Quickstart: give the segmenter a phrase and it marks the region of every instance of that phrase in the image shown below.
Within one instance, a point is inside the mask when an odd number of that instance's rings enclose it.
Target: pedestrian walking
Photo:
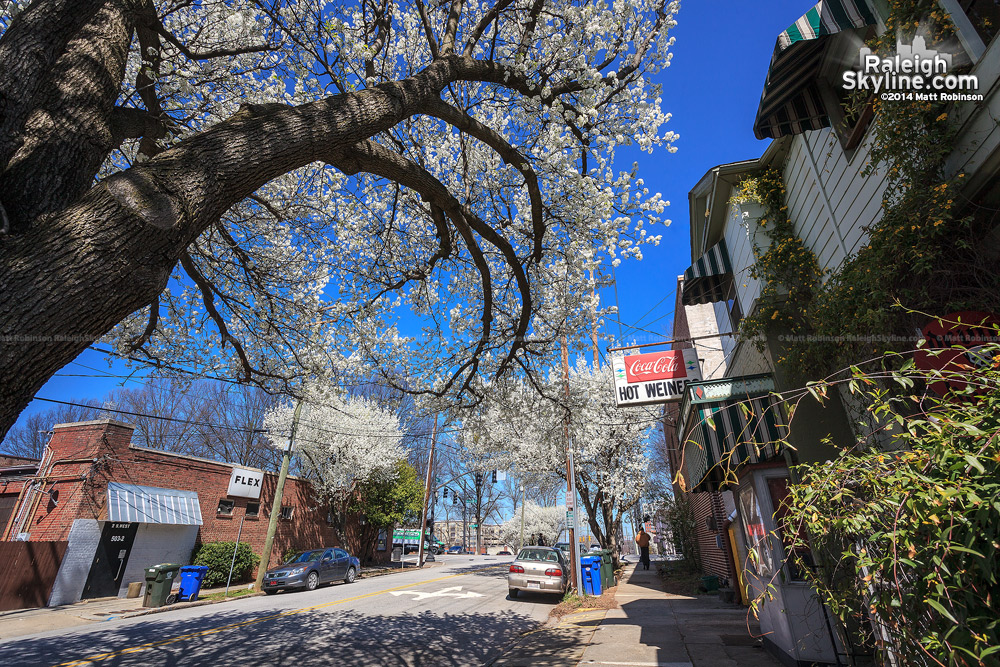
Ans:
[[[649,570],[650,565],[649,552],[650,535],[641,527],[635,537],[635,541],[640,551],[640,560],[644,570]]]

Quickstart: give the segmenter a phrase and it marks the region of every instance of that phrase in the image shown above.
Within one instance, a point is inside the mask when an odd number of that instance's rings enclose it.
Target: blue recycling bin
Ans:
[[[187,601],[189,602],[197,600],[203,580],[209,569],[207,566],[185,566],[180,568],[180,588],[177,599],[180,601]]]
[[[603,588],[601,578],[601,556],[584,556],[580,558],[584,592],[585,594],[598,596],[602,594]]]

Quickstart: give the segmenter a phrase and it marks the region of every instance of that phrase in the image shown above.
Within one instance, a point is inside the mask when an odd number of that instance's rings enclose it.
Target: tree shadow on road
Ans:
[[[444,666],[483,665],[519,635],[537,626],[530,616],[507,612],[491,614],[484,613],[440,614],[429,612],[395,616],[369,615],[350,610],[322,609],[293,613],[251,613],[232,610],[205,617],[174,622],[147,621],[95,631],[12,641],[0,645],[0,665],[55,665],[78,660],[80,665],[236,665],[240,667],[263,665],[305,667],[313,665]]]

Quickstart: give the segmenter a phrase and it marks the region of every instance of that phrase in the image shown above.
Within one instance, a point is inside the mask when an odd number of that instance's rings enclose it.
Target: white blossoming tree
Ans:
[[[93,342],[105,336],[130,356],[169,362],[285,389],[314,374],[330,377],[356,368],[414,392],[473,395],[491,378],[511,368],[530,369],[551,343],[553,321],[572,326],[586,298],[553,299],[559,285],[580,285],[593,270],[598,280],[621,257],[639,257],[666,205],[635,170],[615,166],[619,147],[673,150],[655,74],[669,64],[676,3],[665,0],[499,0],[492,2],[404,0],[10,0],[0,4],[0,315],[0,435],[4,434],[44,382]]]
[[[581,517],[585,518],[598,542],[618,555],[620,546],[618,541],[623,519],[642,497],[647,483],[649,460],[647,449],[649,432],[658,424],[655,410],[640,408],[619,408],[615,406],[612,375],[609,366],[595,371],[581,359],[570,375],[570,394],[566,397],[563,373],[553,370],[544,384],[533,387],[524,382],[512,382],[495,392],[488,402],[466,418],[464,428],[481,436],[466,439],[471,456],[490,460],[495,466],[508,465],[517,475],[529,480],[543,476],[566,477],[566,423],[573,446],[577,489],[582,505]]]
[[[309,389],[295,433],[293,454],[299,459],[299,470],[313,481],[314,487],[332,509],[334,529],[342,544],[347,543],[348,518],[360,485],[382,482],[397,474],[399,463],[407,457],[402,444],[403,436],[397,415],[362,397],[342,398],[334,391]],[[286,405],[275,408],[266,415],[264,425],[276,447],[285,447],[292,430],[294,407]]]
[[[566,508],[562,506],[549,507],[541,506],[529,500],[524,506],[523,530],[522,534],[522,522],[521,509],[517,508],[514,517],[501,526],[501,538],[505,544],[523,546],[530,544],[531,536],[536,535],[541,535],[546,545],[553,546],[565,528]],[[524,534],[524,545],[520,540]]]

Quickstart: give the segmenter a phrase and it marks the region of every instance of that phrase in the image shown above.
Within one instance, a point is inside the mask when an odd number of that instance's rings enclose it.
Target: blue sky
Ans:
[[[651,192],[660,192],[671,204],[664,214],[674,223],[650,232],[664,235],[659,247],[647,247],[642,262],[625,261],[617,271],[620,318],[627,325],[636,325],[659,334],[669,334],[674,302],[675,279],[690,263],[687,193],[707,170],[718,164],[759,157],[768,144],[753,137],[752,125],[775,40],[779,34],[812,6],[810,0],[771,0],[764,2],[701,0],[682,0],[677,26],[671,33],[676,39],[672,64],[656,77],[663,83],[663,108],[673,115],[667,129],[678,133],[677,152],[622,153],[622,165],[638,161],[641,175]],[[108,374],[110,365],[102,354],[87,351],[39,390],[38,396],[59,400],[102,397],[121,383],[121,379],[79,376]],[[20,416],[47,409],[53,405],[36,400]],[[109,370],[116,375],[127,375],[129,370],[117,362]],[[601,295],[605,303],[614,303],[614,291],[609,288]],[[632,332],[646,342],[656,337],[646,332]],[[617,325],[609,321],[610,332],[617,335]]]

